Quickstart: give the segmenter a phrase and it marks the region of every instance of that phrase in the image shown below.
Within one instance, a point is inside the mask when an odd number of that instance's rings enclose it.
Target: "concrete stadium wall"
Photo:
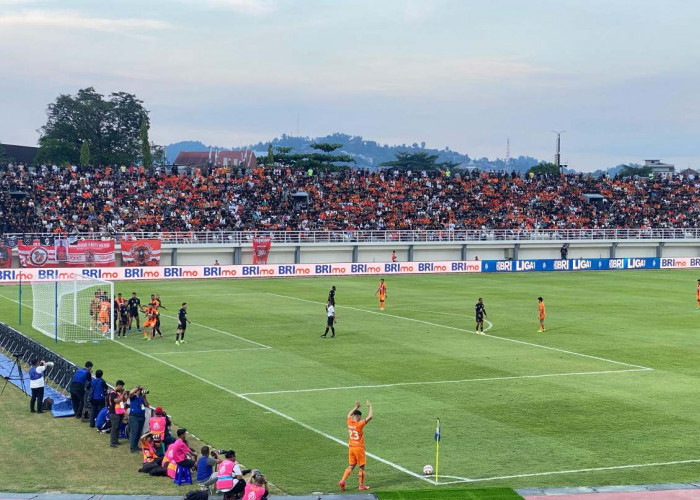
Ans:
[[[360,262],[390,262],[392,250],[396,251],[398,262],[530,259],[558,259],[563,241],[486,241],[462,243],[456,242],[379,243],[273,244],[268,259],[269,264],[314,264]],[[700,257],[700,239],[682,240],[621,240],[569,241],[568,259],[655,257]],[[202,244],[198,245],[164,245],[161,254],[161,265],[212,265],[217,259],[221,265],[252,264],[253,258],[252,245],[240,247],[223,244]],[[14,251],[12,268],[19,268],[18,256]],[[117,250],[116,266],[122,266],[121,253]]]

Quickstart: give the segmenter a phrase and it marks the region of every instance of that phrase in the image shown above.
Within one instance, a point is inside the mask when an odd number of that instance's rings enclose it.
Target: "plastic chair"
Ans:
[[[176,471],[175,480],[174,478],[174,483],[180,486],[184,484],[192,484],[192,479],[191,472],[190,468],[181,466],[178,465]]]

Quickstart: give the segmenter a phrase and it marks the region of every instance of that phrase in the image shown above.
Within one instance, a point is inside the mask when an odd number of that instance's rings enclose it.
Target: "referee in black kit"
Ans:
[[[186,312],[187,303],[183,302],[181,307],[178,312],[178,326],[176,332],[176,340],[175,344],[178,345],[185,343],[184,337],[187,325],[190,321],[186,318],[187,310]]]

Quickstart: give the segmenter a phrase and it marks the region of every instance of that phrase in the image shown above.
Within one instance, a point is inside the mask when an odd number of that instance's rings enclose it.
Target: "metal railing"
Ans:
[[[320,231],[221,231],[179,232],[79,233],[69,235],[71,238],[84,239],[114,238],[118,242],[123,239],[161,239],[164,245],[187,245],[208,244],[241,245],[252,244],[253,237],[268,236],[275,243],[303,244],[352,243],[388,243],[451,242],[459,243],[501,241],[537,241],[654,240],[679,240],[700,239],[700,228],[629,228],[625,229],[527,229],[520,230],[500,229],[386,231],[365,230],[361,231],[338,230]],[[62,236],[57,234],[4,234],[8,236],[39,238],[49,236]]]

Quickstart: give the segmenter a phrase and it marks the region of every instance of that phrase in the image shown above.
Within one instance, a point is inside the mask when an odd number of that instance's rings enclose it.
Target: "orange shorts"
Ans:
[[[108,323],[109,321],[109,316],[104,314],[100,314],[99,317],[99,322],[104,323]]]
[[[144,328],[153,326],[157,322],[154,320],[146,320],[143,324],[143,326]]]
[[[349,465],[355,465],[364,466],[366,462],[365,451],[364,447],[349,447],[349,453],[348,457],[349,461]]]
[[[545,319],[545,315],[540,315],[539,318],[540,320],[544,320]]]
[[[384,296],[379,296],[379,300],[380,302],[384,302],[386,297]]]

